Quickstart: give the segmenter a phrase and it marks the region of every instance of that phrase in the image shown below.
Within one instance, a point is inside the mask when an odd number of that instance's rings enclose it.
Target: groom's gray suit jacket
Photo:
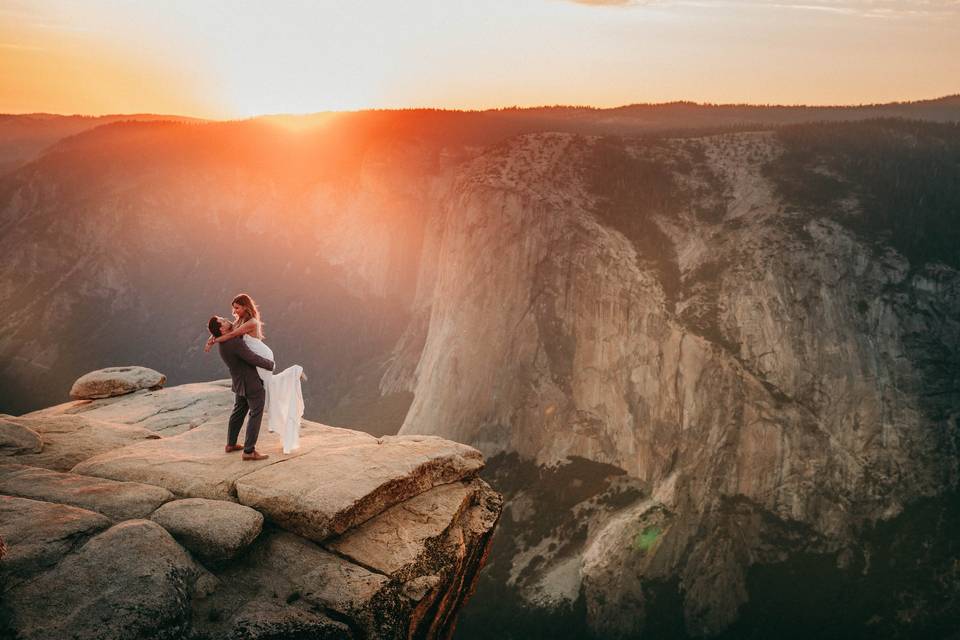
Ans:
[[[263,383],[255,367],[260,367],[272,371],[274,367],[274,362],[255,353],[247,346],[241,336],[222,342],[218,343],[220,356],[226,364],[230,372],[232,380],[232,389],[235,394],[246,397],[254,397],[263,392]]]

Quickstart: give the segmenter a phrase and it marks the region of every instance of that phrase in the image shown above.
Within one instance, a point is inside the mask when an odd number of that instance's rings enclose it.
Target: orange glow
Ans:
[[[0,9],[0,113],[40,112],[97,115],[107,113],[161,113],[214,115],[218,111],[215,102],[203,100],[202,94],[186,75],[178,73],[160,58],[142,54],[103,37],[65,23],[22,18],[28,14],[13,14],[11,9]],[[11,15],[22,20],[11,20]]]
[[[301,133],[312,132],[326,127],[335,119],[336,113],[325,112],[323,113],[316,113],[305,116],[301,116],[285,114],[268,115],[259,118],[260,121],[277,127],[283,130],[293,133]]]
[[[960,5],[946,0],[806,0],[802,3],[766,0],[668,1],[608,0],[470,0],[385,2],[248,2],[173,0],[161,3],[133,3],[110,0],[7,0],[0,8],[0,112],[113,113],[151,112],[236,119],[262,114],[410,107],[469,108],[571,104],[606,106],[682,99],[709,102],[844,104],[927,98],[960,92]]]

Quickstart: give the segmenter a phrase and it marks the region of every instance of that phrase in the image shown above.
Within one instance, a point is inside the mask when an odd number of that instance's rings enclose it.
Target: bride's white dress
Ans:
[[[257,370],[264,383],[266,394],[265,410],[267,426],[270,432],[278,432],[281,436],[284,453],[289,453],[299,447],[300,423],[304,410],[301,385],[301,375],[304,369],[299,365],[292,365],[278,374],[258,367]],[[272,350],[261,340],[246,334],[242,337],[253,352],[258,355],[268,358],[276,362]]]

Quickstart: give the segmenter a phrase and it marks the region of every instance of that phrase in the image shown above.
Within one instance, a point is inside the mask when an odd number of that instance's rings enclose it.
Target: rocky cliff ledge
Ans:
[[[155,380],[137,391],[118,383],[115,397],[75,401],[18,417],[0,416],[0,536],[7,548],[0,565],[0,637],[35,638],[443,638],[451,636],[458,610],[470,594],[501,510],[501,496],[476,476],[484,462],[476,449],[437,437],[409,436],[376,438],[365,433],[304,421],[300,450],[283,455],[277,436],[262,429],[259,448],[271,458],[253,463],[223,452],[227,417],[233,397],[226,381],[156,389]]]

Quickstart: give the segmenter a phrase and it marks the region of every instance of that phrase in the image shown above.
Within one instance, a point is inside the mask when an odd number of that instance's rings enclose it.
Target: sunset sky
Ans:
[[[845,104],[920,99],[960,93],[960,0],[646,0],[353,0],[283,1],[171,0],[144,2],[97,0],[0,0],[0,113],[48,112],[94,114],[152,112],[227,119],[261,114],[404,107],[483,108],[517,105],[582,104],[601,106],[680,100],[718,102]]]

